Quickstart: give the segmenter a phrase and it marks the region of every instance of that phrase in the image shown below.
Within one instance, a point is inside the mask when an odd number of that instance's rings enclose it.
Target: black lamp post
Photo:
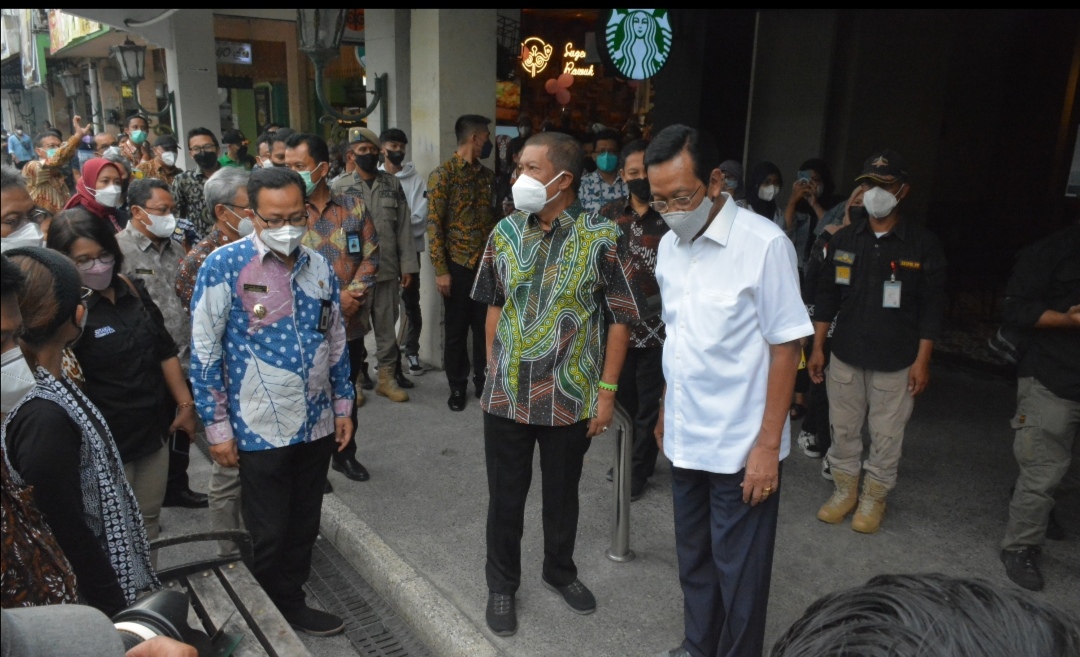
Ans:
[[[338,121],[355,121],[369,116],[387,95],[387,83],[388,77],[385,73],[375,78],[375,89],[372,100],[360,113],[348,115],[335,110],[327,100],[324,77],[325,65],[339,56],[340,46],[345,27],[346,9],[298,9],[297,21],[299,33],[300,50],[306,53],[311,60],[315,69],[315,84],[317,97],[327,114]],[[387,105],[383,101],[380,115],[382,126],[387,126]]]
[[[145,78],[146,47],[132,42],[130,38],[126,38],[123,45],[114,46],[110,49],[120,69],[121,79],[132,87],[134,99],[137,107],[142,113],[160,117],[168,114],[173,104],[171,91],[168,95],[168,100],[164,108],[157,112],[152,112],[143,107],[140,102],[138,86]]]
[[[29,132],[32,133],[37,127],[34,125],[35,113],[33,105],[28,113],[22,112],[22,106],[24,98],[24,93],[22,89],[12,89],[8,92],[10,100],[21,120],[23,124],[29,126]]]

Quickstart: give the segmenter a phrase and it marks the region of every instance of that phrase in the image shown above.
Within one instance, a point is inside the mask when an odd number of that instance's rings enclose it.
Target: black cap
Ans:
[[[243,145],[247,143],[247,141],[242,133],[238,130],[228,130],[224,132],[223,131],[221,143],[226,144]]]
[[[856,178],[856,182],[866,179],[870,179],[882,183],[889,184],[908,177],[908,172],[906,164],[902,156],[894,150],[885,149],[872,155],[865,161],[862,173]]]
[[[161,147],[167,150],[178,150],[178,142],[174,135],[165,134],[157,137],[153,143],[153,147]]]

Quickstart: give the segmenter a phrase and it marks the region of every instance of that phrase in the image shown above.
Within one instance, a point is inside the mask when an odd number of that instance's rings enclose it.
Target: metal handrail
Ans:
[[[633,443],[633,420],[622,406],[616,402],[613,423],[617,428],[612,472],[613,488],[613,518],[611,544],[605,555],[610,559],[617,562],[627,562],[633,560],[636,556],[629,545],[631,488],[631,450]]]

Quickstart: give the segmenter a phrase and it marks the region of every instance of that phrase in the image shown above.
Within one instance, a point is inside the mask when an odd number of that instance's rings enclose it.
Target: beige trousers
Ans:
[[[895,486],[905,428],[914,407],[914,399],[907,388],[909,368],[893,372],[883,372],[853,367],[838,359],[834,352],[827,373],[827,387],[833,443],[828,452],[828,459],[833,470],[857,477],[861,470],[890,490]],[[862,462],[863,450],[862,428],[867,418],[869,422],[870,446],[868,457]]]
[[[152,541],[160,535],[160,514],[165,495],[168,473],[169,449],[163,444],[161,448],[152,453],[134,461],[123,464],[126,477],[132,489],[143,518],[148,540]],[[150,554],[152,563],[156,569],[156,550]]]
[[[211,530],[226,530],[243,528],[241,508],[239,468],[227,468],[213,462],[208,491]],[[239,550],[233,541],[218,541],[218,558],[231,558],[239,556]]]

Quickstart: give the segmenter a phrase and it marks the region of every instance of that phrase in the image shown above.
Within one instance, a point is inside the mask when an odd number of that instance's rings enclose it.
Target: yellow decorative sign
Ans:
[[[537,37],[529,37],[522,43],[521,60],[523,69],[533,77],[542,72],[546,67],[550,59],[553,52],[553,47]]]
[[[586,67],[578,66],[578,61],[584,59],[587,55],[586,51],[575,49],[573,42],[568,42],[565,47],[563,55],[564,59],[563,73],[569,73],[574,76],[591,77],[595,76],[595,64],[590,64]]]

